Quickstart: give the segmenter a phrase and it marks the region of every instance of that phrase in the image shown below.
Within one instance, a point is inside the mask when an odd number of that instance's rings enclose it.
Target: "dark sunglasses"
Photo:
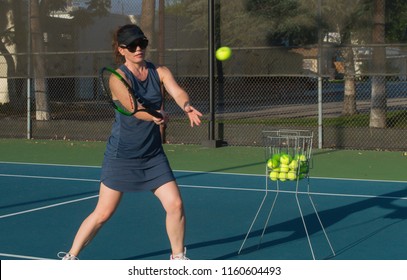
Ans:
[[[127,45],[120,45],[121,48],[126,48],[127,50],[131,52],[135,52],[137,49],[137,47],[141,47],[139,48],[144,49],[148,46],[148,40],[146,39],[137,39],[130,44],[126,46]]]

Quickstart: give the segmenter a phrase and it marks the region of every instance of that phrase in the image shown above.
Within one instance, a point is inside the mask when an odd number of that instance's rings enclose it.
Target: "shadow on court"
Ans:
[[[280,193],[260,246],[259,242],[270,207],[276,193],[270,191],[266,202],[241,253],[237,254],[264,193],[264,175],[214,173],[179,171],[177,176],[185,202],[187,217],[187,235],[186,244],[190,259],[232,260],[251,260],[284,259],[291,260],[312,259],[303,224],[293,193],[288,192],[294,185],[286,183]],[[2,258],[13,255],[9,258],[26,259],[39,256],[55,257],[55,251],[68,248],[80,222],[93,209],[96,202],[94,198],[98,191],[97,168],[33,165],[4,165],[2,173],[9,173],[1,177],[3,197],[0,206],[3,213],[1,238]],[[311,195],[336,254],[333,256],[307,195],[301,192],[298,196],[316,259],[407,259],[407,253],[404,247],[407,217],[407,182],[381,182],[357,180],[320,179],[312,179],[314,191]],[[170,253],[164,225],[164,212],[154,197],[150,194],[125,196],[117,213],[83,254],[84,259],[167,259]],[[73,174],[82,178],[65,178],[67,174]],[[367,192],[372,194],[354,194]]]
[[[391,241],[397,231],[394,227],[407,219],[407,206],[397,205],[401,198],[407,197],[407,188],[401,190],[387,193],[379,197],[365,198],[333,198],[344,205],[318,212],[334,248],[336,256],[333,256],[330,250],[325,250],[328,254],[318,259],[361,259],[354,251],[358,251],[358,247],[362,242],[372,253],[363,257],[363,259],[380,259],[381,255],[376,247],[377,239]],[[273,216],[265,231],[263,242],[259,243],[263,228],[252,231],[248,240],[257,241],[255,245],[246,246],[238,256],[238,250],[246,235],[245,233],[203,242],[194,242],[187,244],[189,250],[201,250],[207,247],[219,247],[218,252],[213,256],[213,260],[243,259],[250,258],[251,254],[255,253],[263,259],[267,259],[270,252],[269,248],[278,247],[278,250],[284,252],[283,259],[291,259],[290,252],[285,251],[284,244],[288,244],[294,241],[302,240],[306,244],[306,234],[299,214],[298,217],[290,220],[273,224]],[[310,211],[304,217],[310,237],[317,255],[321,255],[318,249],[328,249],[327,241],[322,234],[322,230],[314,213]],[[160,255],[169,254],[169,250],[161,250],[144,254],[136,255],[126,258],[127,260],[153,258]],[[389,255],[393,255],[395,259],[406,258],[407,254],[402,252],[388,252]],[[225,253],[231,246],[224,247],[227,244],[238,244],[235,250]],[[309,248],[303,255],[304,259],[312,258]],[[287,232],[291,234],[279,238],[278,232]],[[306,195],[299,195],[305,204]],[[282,215],[275,209],[272,215]],[[360,200],[353,203],[348,203],[350,199]],[[402,250],[399,246],[397,250]],[[292,254],[295,259],[296,254]]]

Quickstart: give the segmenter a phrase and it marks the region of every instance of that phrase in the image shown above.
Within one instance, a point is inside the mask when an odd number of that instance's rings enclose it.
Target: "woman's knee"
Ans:
[[[183,214],[183,202],[178,188],[175,182],[173,181],[162,186],[154,191],[154,194],[158,197],[162,204],[165,210],[168,214]]]
[[[166,211],[167,213],[172,214],[177,214],[182,215],[184,210],[183,209],[183,203],[181,198],[180,197],[176,197],[167,202]]]
[[[96,207],[93,213],[94,219],[95,217],[96,222],[102,224],[106,222],[111,218],[115,211],[121,199],[122,194],[120,192],[110,189],[107,187],[102,183],[101,182],[101,187],[99,195],[99,199]]]
[[[96,224],[101,224],[101,225],[105,223],[112,217],[113,213],[113,211],[103,210],[95,210],[92,214],[94,218]]]

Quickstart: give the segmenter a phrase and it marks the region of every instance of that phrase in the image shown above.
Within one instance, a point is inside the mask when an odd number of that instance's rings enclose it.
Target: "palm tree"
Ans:
[[[13,35],[15,26],[14,21],[14,13],[12,7],[12,0],[5,1],[0,1],[0,52],[4,58],[7,66],[7,72],[5,73],[7,77],[14,77],[16,70],[16,63],[10,53],[10,49],[15,49],[15,45],[13,41]],[[10,90],[9,90],[12,80],[9,81],[7,78],[0,78],[0,104],[6,104],[10,102]]]
[[[44,59],[42,55],[44,51],[44,44],[43,35],[41,27],[40,14],[40,6],[38,0],[30,0],[30,27],[32,52],[34,53],[33,58],[33,64],[34,88],[36,107],[36,120],[43,120],[45,121],[50,119],[49,104],[48,96],[46,91],[45,78],[45,64]]]
[[[31,46],[31,51],[33,54],[33,75],[36,110],[36,120],[50,120],[49,97],[46,88],[45,75],[46,77],[45,60],[43,56],[44,50],[44,45],[43,30],[41,25],[42,19],[49,15],[50,11],[63,9],[66,4],[66,0],[45,0],[41,1],[37,0],[30,0],[29,4],[30,6],[30,22]],[[86,13],[86,17],[90,20],[91,16],[102,16],[108,14],[111,1],[109,0],[91,0],[87,2],[88,6]],[[81,15],[80,11],[77,16]]]
[[[155,40],[154,35],[155,35],[154,30],[155,8],[155,1],[147,0],[143,0],[142,3],[141,23],[140,24],[142,29],[149,41],[150,47],[154,48],[155,44]]]
[[[386,90],[386,84],[385,77],[380,75],[381,73],[385,72],[385,62],[386,56],[385,47],[381,45],[385,43],[385,0],[374,0],[373,24],[372,41],[375,46],[373,50],[373,69],[374,75],[372,78],[371,105],[370,116],[370,122],[369,126],[373,128],[386,128],[386,113],[387,109]]]
[[[354,37],[356,27],[361,24],[362,19],[361,14],[363,7],[360,0],[348,0],[344,1],[324,1],[324,13],[323,22],[327,29],[331,31],[336,31],[339,35],[339,41],[335,43],[340,47],[341,56],[344,58],[344,100],[343,104],[342,115],[353,115],[357,113],[356,102],[355,71],[354,51],[352,46],[352,42],[355,38]]]

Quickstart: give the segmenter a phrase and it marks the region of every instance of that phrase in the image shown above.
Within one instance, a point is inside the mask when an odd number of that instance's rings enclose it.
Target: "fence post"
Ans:
[[[322,42],[321,25],[322,15],[321,4],[322,0],[318,0],[318,67],[318,120],[318,149],[322,149],[323,135],[323,126],[322,105],[322,68],[321,70],[322,64]]]
[[[32,2],[28,1],[27,22],[28,26],[27,45],[27,130],[26,135],[28,140],[32,138],[32,134],[31,113],[31,3]]]
[[[208,140],[202,141],[202,145],[206,147],[215,148],[221,146],[221,141],[215,140],[215,111],[214,82],[214,51],[215,53],[214,34],[215,23],[214,16],[214,0],[208,0],[208,54],[209,90],[209,123]]]

